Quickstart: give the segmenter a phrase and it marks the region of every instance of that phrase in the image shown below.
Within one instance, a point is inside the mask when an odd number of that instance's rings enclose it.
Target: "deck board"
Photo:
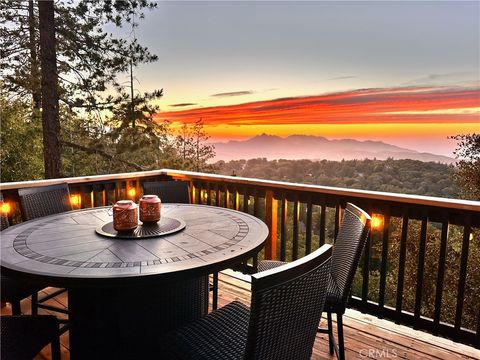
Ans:
[[[480,359],[480,350],[423,332],[416,330],[352,310],[347,310],[344,319],[344,326],[346,353],[346,358],[355,360],[366,359],[424,359],[428,360],[473,359]],[[220,307],[232,301],[237,300],[250,304],[250,284],[233,276],[231,271],[220,275],[219,298],[218,303]],[[336,358],[328,354],[328,339],[326,334],[318,334],[313,350],[312,359],[319,360]],[[69,346],[68,331],[61,336],[61,347],[62,359],[69,359]],[[64,293],[54,299],[49,300],[48,304],[68,308],[68,295]],[[50,359],[50,347],[48,346],[34,359],[38,360]],[[22,310],[25,314],[30,312],[30,301],[27,299],[22,302]],[[1,314],[10,314],[11,309],[9,304],[1,309]],[[56,290],[53,288],[48,288],[41,291],[46,294]],[[52,314],[49,310],[39,309],[40,314]],[[66,315],[56,313],[60,318]],[[322,325],[326,324],[326,320],[322,320]]]

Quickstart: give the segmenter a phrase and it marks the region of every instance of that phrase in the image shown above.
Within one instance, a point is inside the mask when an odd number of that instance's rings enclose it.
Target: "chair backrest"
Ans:
[[[245,359],[310,359],[314,342],[321,316],[327,289],[327,281],[330,268],[332,245],[323,245],[320,249],[296,261],[262,272],[252,275],[252,292],[251,311],[245,355]]]
[[[68,185],[66,184],[62,184],[54,185],[30,188],[24,188],[18,190],[23,219],[25,220],[29,220],[44,216],[55,214],[72,210]]]
[[[1,231],[9,227],[9,223],[8,218],[2,211],[0,214],[0,231]],[[3,199],[3,195],[0,191],[0,206],[3,205],[4,197]]]
[[[339,292],[342,296],[343,303],[346,304],[350,290],[359,261],[370,230],[370,226],[371,218],[365,211],[348,202],[343,215],[343,219],[337,235],[333,251],[332,257],[331,276]]]
[[[152,195],[156,195],[160,197],[162,203],[183,203],[188,204],[190,203],[190,199],[188,183],[183,181],[160,181],[156,182],[147,182],[143,183],[144,194]]]

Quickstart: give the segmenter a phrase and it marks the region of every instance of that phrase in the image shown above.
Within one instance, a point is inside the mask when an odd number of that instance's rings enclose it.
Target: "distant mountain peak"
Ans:
[[[280,137],[275,135],[271,135],[264,133],[261,134],[253,137],[249,139],[245,140],[243,142],[248,143],[262,143],[264,144],[274,142],[282,141],[284,139]],[[241,140],[237,142],[242,142]]]
[[[281,139],[281,137],[275,135],[265,134],[267,133],[263,133],[259,135],[257,135],[251,138],[246,140],[247,141],[255,139],[270,139],[274,138],[277,139]]]

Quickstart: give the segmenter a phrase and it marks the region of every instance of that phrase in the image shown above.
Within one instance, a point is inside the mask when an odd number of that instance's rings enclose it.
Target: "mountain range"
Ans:
[[[410,159],[428,162],[454,163],[455,159],[445,156],[421,152],[389,144],[379,141],[361,141],[350,139],[330,140],[320,136],[292,135],[285,138],[272,135],[262,134],[243,141],[233,140],[226,142],[212,143],[215,147],[216,156],[214,160],[222,160],[226,161],[252,158],[283,159],[289,159],[332,160],[336,161],[368,158],[382,160],[389,158],[398,159]]]

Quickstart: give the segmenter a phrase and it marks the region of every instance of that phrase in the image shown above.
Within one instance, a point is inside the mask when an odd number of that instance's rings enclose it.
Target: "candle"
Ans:
[[[138,225],[138,206],[133,201],[129,200],[119,200],[113,207],[113,224],[115,231],[129,231],[135,229]]]
[[[146,223],[159,222],[161,215],[161,202],[160,198],[156,195],[144,195],[140,200],[139,205],[140,203],[140,221]]]

